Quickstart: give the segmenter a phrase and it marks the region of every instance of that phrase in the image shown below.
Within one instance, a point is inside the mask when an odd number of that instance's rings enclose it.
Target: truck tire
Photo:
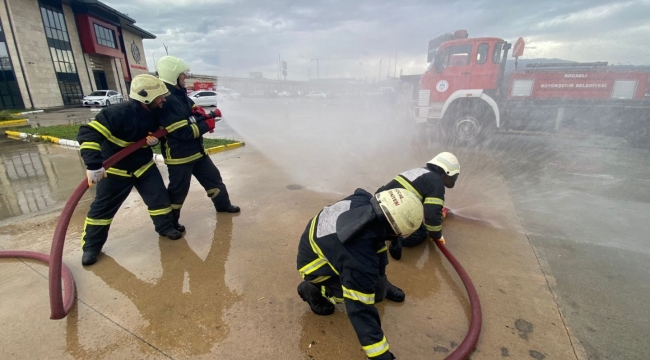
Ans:
[[[463,146],[470,146],[479,144],[484,140],[487,133],[494,127],[495,119],[493,110],[487,105],[477,101],[465,101],[455,105],[446,111],[442,123],[446,141],[452,144]]]

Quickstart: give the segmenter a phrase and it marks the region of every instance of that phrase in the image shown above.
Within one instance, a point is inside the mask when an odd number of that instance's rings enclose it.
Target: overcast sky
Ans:
[[[288,79],[316,78],[317,66],[311,59],[320,58],[319,77],[336,77],[377,78],[382,64],[382,78],[387,75],[389,60],[391,64],[390,76],[395,72],[395,54],[397,50],[397,74],[403,69],[403,74],[420,74],[426,69],[427,41],[443,33],[461,29],[468,30],[470,37],[490,36],[503,38],[513,44],[521,35],[528,44],[523,58],[543,57],[579,61],[607,61],[611,63],[650,65],[650,0],[637,0],[618,2],[599,0],[505,0],[475,1],[403,0],[399,1],[357,0],[338,1],[330,0],[104,0],[107,4],[135,19],[140,27],[156,35],[157,39],[144,41],[148,66],[153,69],[153,56],[158,59],[165,54],[164,43],[168,46],[170,55],[179,56],[190,65],[192,72],[204,74],[246,76],[252,71],[263,71],[266,78],[276,78],[279,56],[288,63]]]

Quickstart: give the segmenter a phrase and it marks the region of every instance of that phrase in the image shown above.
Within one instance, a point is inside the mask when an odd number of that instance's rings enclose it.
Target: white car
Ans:
[[[83,106],[91,107],[92,106],[110,106],[110,105],[123,102],[124,100],[123,96],[119,93],[113,90],[97,90],[88,95],[83,97]]]
[[[193,100],[196,105],[208,107],[212,106],[217,107],[217,93],[214,91],[208,91],[204,90],[202,91],[196,91],[189,94],[188,97]]]
[[[324,99],[328,97],[326,93],[321,91],[312,91],[305,97],[313,99],[319,98]]]
[[[278,97],[290,97],[293,95],[290,92],[286,91],[281,91],[277,93]]]

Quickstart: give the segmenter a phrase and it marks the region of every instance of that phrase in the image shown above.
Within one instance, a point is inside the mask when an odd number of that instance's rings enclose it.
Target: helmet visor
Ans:
[[[459,174],[452,175],[454,176],[445,175],[443,180],[445,187],[449,188],[453,188],[454,187],[459,175]]]

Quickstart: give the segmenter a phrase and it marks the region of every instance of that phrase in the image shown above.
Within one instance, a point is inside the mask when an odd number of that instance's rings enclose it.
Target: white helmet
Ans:
[[[144,104],[151,104],[157,97],[169,95],[168,89],[162,81],[154,76],[147,74],[143,74],[134,77],[131,83],[129,97]]]
[[[442,152],[437,155],[431,160],[427,163],[440,167],[448,176],[453,176],[460,173],[460,166],[458,160],[455,155],[449,152]]]
[[[157,70],[159,78],[166,83],[175,86],[178,81],[178,77],[183,73],[189,70],[189,66],[180,59],[176,57],[172,56],[164,56],[160,58],[157,64]]]
[[[423,222],[424,215],[422,202],[412,193],[404,189],[392,189],[375,194],[375,198],[382,212],[390,224],[395,233],[404,237],[407,237],[419,229]]]

